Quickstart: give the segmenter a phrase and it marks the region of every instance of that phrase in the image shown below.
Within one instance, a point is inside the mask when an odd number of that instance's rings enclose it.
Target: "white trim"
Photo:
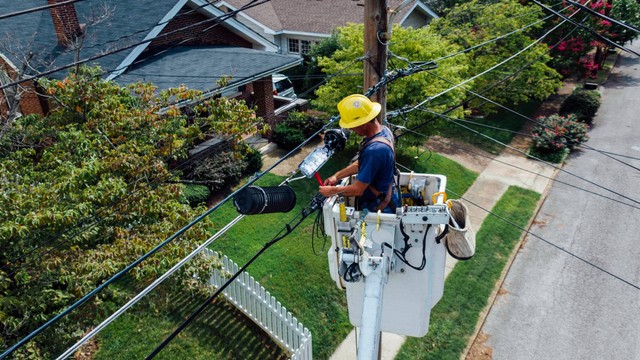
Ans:
[[[0,56],[4,62],[5,62],[13,69],[14,69],[17,73],[18,69],[13,62],[2,53],[0,53]]]
[[[276,45],[248,27],[232,17],[223,22],[229,30],[244,38],[248,38],[251,42],[256,43],[264,47],[264,49],[258,49],[271,52],[277,52],[278,48]],[[188,0],[199,8],[199,11],[205,11],[214,16],[217,17],[225,15],[226,13],[215,6],[204,0]],[[204,5],[209,4],[209,7]]]
[[[254,18],[242,12],[237,13],[249,21],[260,27],[264,30],[265,34],[274,35],[275,35],[275,30],[274,30],[260,22]],[[225,6],[230,9],[237,10],[237,8],[231,4],[223,0],[216,3],[217,6],[219,4]]]
[[[275,32],[275,35],[296,35],[301,36],[318,37],[322,37],[327,38],[331,37],[331,34],[321,33],[308,32],[294,31],[283,30]]]
[[[143,41],[150,40],[158,36],[160,32],[164,29],[169,22],[184,6],[189,0],[179,0],[174,6],[162,19],[159,23],[160,25],[156,25],[146,36]],[[107,78],[107,80],[111,80],[122,74],[138,57],[149,45],[152,41],[148,41],[135,47],[116,69],[121,69],[112,73]]]
[[[398,23],[402,26],[402,25],[407,19],[416,9],[416,8],[420,8],[425,14],[430,16],[435,19],[439,18],[439,16],[431,9],[426,5],[420,1],[415,1],[413,6],[412,7]]]

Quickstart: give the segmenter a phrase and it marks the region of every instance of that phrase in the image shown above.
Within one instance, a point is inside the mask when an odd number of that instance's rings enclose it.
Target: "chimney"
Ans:
[[[68,47],[82,32],[80,24],[78,20],[74,5],[72,4],[67,4],[50,8],[55,31],[59,42],[63,46]],[[67,1],[65,0],[48,0],[48,5],[54,5],[60,2]]]

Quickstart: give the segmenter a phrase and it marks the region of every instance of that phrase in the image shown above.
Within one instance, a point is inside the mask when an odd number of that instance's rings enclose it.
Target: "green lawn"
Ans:
[[[432,311],[430,321],[429,332],[424,338],[409,338],[402,348],[396,359],[417,359],[458,360],[472,335],[481,312],[487,304],[491,292],[511,253],[522,234],[521,230],[490,214],[483,223],[477,234],[477,243],[476,254],[471,260],[459,262],[446,280],[444,296]],[[540,195],[532,191],[513,186],[505,193],[492,211],[520,226],[525,227],[535,210]]]
[[[249,268],[248,272],[253,276],[301,321],[312,332],[314,359],[327,359],[352,328],[348,321],[345,293],[338,289],[329,275],[326,250],[320,250],[323,242],[316,239],[315,247],[320,256],[314,255],[311,244],[312,219],[308,219],[295,232],[272,247]],[[243,264],[283,227],[285,223],[299,211],[317,191],[317,183],[312,178],[291,183],[298,196],[298,206],[289,214],[276,214],[248,216],[210,247],[214,250],[223,252],[239,264]],[[449,176],[449,184],[454,191],[462,193],[475,181],[476,174],[441,156],[435,155],[429,159],[421,157],[414,168],[418,172],[441,173]],[[321,174],[323,178],[328,176],[347,163],[353,153],[345,152],[334,158],[322,169]],[[238,215],[234,208],[229,204],[212,214],[213,222],[222,226]],[[263,186],[280,183],[283,178],[269,174],[258,183]],[[412,160],[401,150],[398,157],[399,162]]]
[[[337,288],[329,276],[326,249],[322,250],[322,240],[315,239],[316,256],[312,249],[311,235],[314,213],[301,224],[293,233],[271,247],[247,271],[255,278],[308,328],[313,336],[313,353],[315,359],[327,359],[352,328],[348,319],[345,293]],[[282,355],[282,351],[248,320],[231,308],[218,301],[161,352],[158,358],[175,359],[180,358],[191,359],[264,358],[275,359]],[[141,303],[103,330],[98,339],[99,350],[96,354],[95,359],[124,359],[143,358],[186,318],[203,299],[182,295],[158,288],[154,293],[173,293],[167,309],[155,309]],[[209,247],[227,255],[241,266],[276,234],[302,209],[317,192],[317,182],[313,179],[302,179],[291,184],[297,195],[297,207],[288,214],[271,214],[247,216]],[[420,157],[414,162],[415,149],[399,150],[398,161],[404,165],[410,166],[417,172],[448,175],[448,188],[463,194],[478,175],[454,162],[438,155]],[[214,223],[212,234],[238,216],[234,206],[228,202],[210,215]],[[346,150],[333,158],[321,171],[322,178],[327,177],[346,164],[353,155],[353,151]],[[271,174],[267,174],[255,184],[261,186],[277,185],[285,178]]]
[[[467,129],[452,123],[442,118],[436,128],[437,133],[444,137],[455,138],[494,154],[498,154],[504,147],[496,142],[475,133]],[[481,124],[512,131],[520,131],[523,125],[527,120],[510,112],[500,109],[497,113],[491,114],[483,119],[474,119],[473,121]],[[461,123],[464,125],[508,145],[515,135],[509,132],[476,125],[471,125],[467,123]],[[540,102],[530,102],[512,108],[520,113],[530,117],[540,106]]]

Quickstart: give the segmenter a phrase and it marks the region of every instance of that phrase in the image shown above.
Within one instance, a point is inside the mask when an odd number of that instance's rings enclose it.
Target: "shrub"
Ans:
[[[600,96],[599,92],[592,90],[585,90],[578,87],[570,96],[565,99],[560,108],[559,113],[561,115],[575,114],[579,121],[589,124],[591,123],[600,105]]]
[[[183,190],[183,194],[186,200],[191,206],[195,206],[200,204],[206,201],[209,196],[211,192],[209,188],[204,185],[190,184],[186,184]]]
[[[237,181],[242,177],[247,168],[247,164],[244,160],[243,154],[237,150],[232,149],[229,145],[225,144],[210,150],[212,154],[204,158],[195,160],[192,164],[183,171],[183,179],[193,181],[199,184],[208,186],[211,191],[214,192],[222,189],[227,185]]]
[[[575,115],[571,114],[565,117],[556,114],[538,119],[540,124],[535,127],[532,131],[533,143],[532,150],[532,154],[536,154],[547,160],[556,157],[560,154],[560,158],[580,144],[587,141],[589,137],[587,133],[588,127],[586,124],[579,122]]]
[[[292,150],[306,139],[302,131],[302,130],[288,126],[287,122],[276,125],[273,133],[272,140],[274,142],[281,148],[287,150]]]
[[[260,171],[263,165],[262,154],[257,150],[247,144],[243,143],[242,148],[242,152],[244,156],[244,160],[246,164],[246,168],[243,172],[244,175],[248,175],[253,174]]]

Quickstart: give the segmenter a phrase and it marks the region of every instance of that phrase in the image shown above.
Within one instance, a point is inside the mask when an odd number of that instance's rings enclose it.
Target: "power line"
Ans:
[[[221,286],[205,301],[176,329],[144,359],[148,360],[154,358],[157,354],[206,309],[219,294],[223,291],[241,274],[261,255],[271,246],[288,235],[300,225],[308,215],[321,208],[325,197],[319,198],[316,196],[306,208],[305,208],[288,223],[248,261],[231,277]],[[299,216],[301,220],[296,220]],[[295,224],[291,225],[295,221]]]
[[[558,166],[526,153],[522,151],[489,136],[468,127],[459,123],[453,118],[443,114],[435,112],[430,110],[425,109],[422,111],[426,111],[430,113],[438,116],[444,119],[468,130],[478,135],[480,135],[492,141],[502,145],[508,148],[545,164],[558,170],[568,174],[586,182],[604,190],[607,191],[640,205],[640,202],[632,198],[606,187],[598,184],[592,181],[568,171]]]
[[[12,17],[18,16],[34,12],[55,8],[61,6],[72,4],[78,2],[85,0],[68,0],[53,4],[37,7],[31,8],[2,15],[0,15],[0,20],[6,19]]]
[[[211,18],[170,31],[166,33],[157,35],[157,36],[116,49],[99,54],[65,65],[39,73],[39,74],[26,77],[0,86],[0,90],[12,86],[18,85],[28,81],[36,79],[63,70],[102,58],[116,53],[134,48],[140,45],[147,44],[155,40],[166,38],[182,31],[201,25],[212,22],[218,22],[206,30],[218,25],[237,14],[237,13],[268,2],[271,0],[251,0],[248,4],[238,9],[217,17]],[[113,72],[126,69],[125,67],[110,71]]]
[[[566,0],[571,4],[585,10],[589,13],[598,17],[606,20],[623,27],[636,32],[640,33],[640,28],[634,26],[626,23],[619,20],[614,19],[604,14],[597,12],[592,9],[581,4],[571,0]]]
[[[601,40],[611,45],[624,51],[635,55],[640,57],[640,53],[638,53],[630,49],[616,43],[587,26],[581,23],[577,23],[571,19],[545,6],[538,1],[537,0],[533,0],[534,3],[547,11],[552,13],[557,16],[571,23],[584,29]]]
[[[576,189],[602,198],[608,200],[616,202],[635,209],[640,210],[640,206],[633,205],[620,200],[609,197],[584,188],[578,186],[531,170],[527,169],[505,161],[499,160],[498,158],[486,155],[479,152],[458,146],[454,145],[455,147],[460,150],[476,156],[480,156],[513,168],[519,170],[530,173],[530,174],[544,178]],[[423,137],[428,138],[428,135],[411,130],[405,127],[392,124],[389,124],[398,129],[409,132],[410,132]]]
[[[551,130],[560,136],[566,139],[570,139],[570,137],[566,135],[562,135],[557,133],[557,130],[552,127],[541,122],[531,118],[497,102],[486,97],[471,90],[463,88],[464,90],[473,95],[499,107],[530,122],[532,122],[549,130]],[[581,144],[586,148],[601,153],[601,154],[635,170],[640,171],[640,168],[616,158],[608,154],[597,149],[591,147],[585,144]],[[493,127],[487,125],[469,122],[476,125],[493,128],[499,130],[506,131],[530,137],[532,135],[510,131],[510,130]],[[429,73],[429,74],[449,83],[454,84],[454,82],[445,78],[434,73]],[[465,120],[457,120],[463,122]]]

